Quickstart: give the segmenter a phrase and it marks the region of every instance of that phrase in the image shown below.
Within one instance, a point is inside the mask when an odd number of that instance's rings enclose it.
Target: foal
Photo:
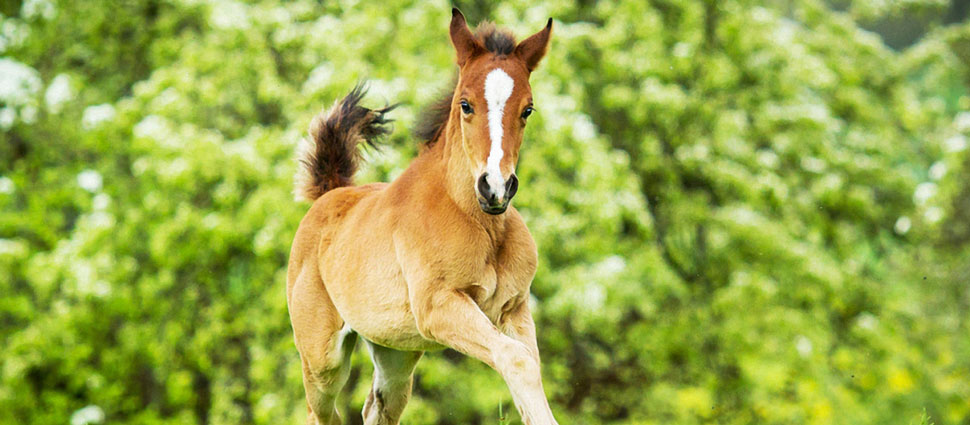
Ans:
[[[300,224],[291,250],[287,278],[287,300],[297,348],[301,356],[310,423],[340,424],[334,401],[347,379],[351,354],[359,334],[374,360],[374,382],[362,412],[365,424],[397,424],[411,393],[413,369],[424,351],[449,347],[488,364],[502,375],[525,424],[545,425],[556,424],[543,391],[534,325],[527,300],[537,261],[536,246],[520,214],[509,204],[519,185],[514,173],[526,121],[533,110],[529,76],[546,52],[553,20],[540,31],[517,45],[512,36],[485,23],[472,35],[461,12],[454,8],[449,34],[457,55],[459,77],[454,92],[423,132],[427,146],[395,182],[351,186],[359,159],[358,143],[371,143],[388,132],[384,115],[390,108],[371,110],[358,106],[364,92],[358,87],[328,112],[313,119],[295,193],[314,203]]]

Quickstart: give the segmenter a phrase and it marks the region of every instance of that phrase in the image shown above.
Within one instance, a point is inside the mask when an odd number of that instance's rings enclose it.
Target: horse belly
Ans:
[[[346,291],[341,291],[339,298],[334,300],[338,312],[351,328],[367,340],[393,349],[411,351],[423,351],[441,348],[438,344],[425,339],[418,331],[414,317],[411,311],[406,284],[399,274],[381,273],[377,270],[369,270],[361,278],[346,281]]]
[[[419,333],[410,306],[407,285],[396,259],[388,233],[372,231],[368,232],[355,232],[353,237],[336,237],[326,253],[321,272],[328,291],[340,316],[355,331],[367,340],[394,349],[412,351],[420,351],[440,349],[440,345],[426,339]]]

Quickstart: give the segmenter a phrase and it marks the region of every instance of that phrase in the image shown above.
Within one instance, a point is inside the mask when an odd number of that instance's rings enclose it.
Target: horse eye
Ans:
[[[523,119],[527,119],[534,111],[534,108],[530,106],[531,107],[524,108],[526,109],[522,112],[521,116]]]
[[[468,103],[467,101],[463,100],[461,100],[460,105],[463,113],[465,114],[469,114],[473,113],[473,109],[472,108]]]

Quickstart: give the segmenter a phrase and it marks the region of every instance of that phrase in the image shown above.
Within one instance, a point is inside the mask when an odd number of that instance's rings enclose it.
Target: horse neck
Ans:
[[[460,118],[454,112],[439,137],[428,153],[441,174],[445,185],[438,185],[460,210],[472,220],[481,224],[485,230],[494,236],[504,229],[506,214],[494,215],[489,215],[481,211],[474,187],[475,178],[469,174],[471,166],[462,146],[461,137],[461,129],[457,123]]]

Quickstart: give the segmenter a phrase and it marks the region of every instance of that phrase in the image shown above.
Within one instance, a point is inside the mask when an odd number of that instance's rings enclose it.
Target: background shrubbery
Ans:
[[[970,27],[963,2],[629,0],[610,2],[553,0],[459,3],[472,23],[488,17],[524,36],[539,29],[549,15],[556,19],[552,48],[533,80],[538,113],[528,128],[519,169],[522,186],[516,201],[540,246],[540,269],[533,287],[546,386],[561,423],[912,424],[926,414],[936,424],[970,424],[970,112]],[[0,423],[266,424],[302,423],[305,414],[299,364],[286,313],[283,277],[291,237],[307,206],[291,201],[292,152],[313,114],[347,92],[359,78],[372,81],[370,103],[403,102],[389,149],[372,153],[359,181],[387,180],[399,174],[418,150],[407,129],[455,72],[446,30],[451,5],[443,1],[313,2],[154,0],[144,1],[0,1],[0,392]],[[498,424],[500,406],[515,411],[496,372],[450,351],[427,356],[419,366],[415,396],[404,417],[411,424]],[[359,411],[372,367],[361,349],[343,405]]]

